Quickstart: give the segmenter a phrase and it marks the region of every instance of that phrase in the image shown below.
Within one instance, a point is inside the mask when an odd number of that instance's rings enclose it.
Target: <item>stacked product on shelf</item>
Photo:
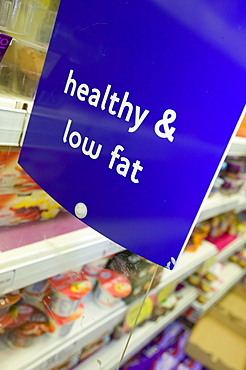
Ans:
[[[116,326],[112,335],[113,339],[120,339],[124,335],[130,332],[136,322],[136,326],[142,326],[148,321],[156,321],[160,318],[172,311],[176,306],[178,302],[183,296],[182,285],[178,287],[176,280],[167,286],[158,291],[151,292],[145,300],[140,314],[137,320],[137,316],[139,311],[143,300],[139,300],[135,303],[131,303],[128,309],[122,322]],[[177,287],[177,291],[175,288]]]
[[[91,292],[95,283],[89,280],[83,269],[87,271],[89,267],[97,267],[98,279],[97,285],[94,290],[94,300],[97,305],[99,310],[105,307],[113,307],[119,299],[126,297],[131,291],[131,284],[124,276],[112,270],[103,268],[109,257],[94,262],[77,268],[73,271],[69,271],[52,277],[46,280],[40,281],[24,288],[19,292],[14,292],[1,297],[0,323],[2,338],[8,345],[19,348],[31,345],[33,341],[29,340],[29,331],[21,325],[26,324],[30,318],[30,314],[41,312],[46,319],[45,324],[47,329],[43,333],[47,332],[53,338],[60,338],[67,335],[78,318],[82,317],[85,313],[86,308],[83,302],[83,298]],[[21,329],[21,336],[25,335],[25,341],[22,346],[19,340],[15,345],[14,338],[15,333],[20,334]],[[30,335],[33,339],[33,334],[30,329]],[[23,315],[28,320],[22,320]]]
[[[124,251],[117,254],[117,255],[110,259],[107,265],[110,269],[122,274],[127,277],[130,282],[132,286],[132,292],[123,300],[128,304],[134,300],[144,295],[149,287],[152,277],[157,265],[127,250]],[[156,274],[151,286],[152,290],[156,286],[157,286],[161,279],[164,268],[158,266]]]
[[[195,252],[202,243],[203,240],[208,236],[211,226],[209,222],[209,221],[198,222],[192,232],[192,233],[191,237],[189,239],[185,248],[186,250],[191,252]]]
[[[55,21],[59,4],[59,0],[50,0],[28,1],[24,0],[18,1],[15,0],[11,1],[2,0],[0,3],[0,33],[9,35],[13,37],[12,41],[2,60],[0,68],[0,91],[6,93],[33,99],[36,91],[37,86],[42,70],[49,42]]]
[[[238,251],[231,256],[230,259],[231,261],[236,263],[243,268],[246,268],[246,250],[245,248],[242,250]]]
[[[198,292],[198,294],[197,301],[203,304],[207,302],[220,287],[223,283],[223,279],[221,278],[221,274],[224,268],[224,265],[220,263],[216,262],[207,270],[209,271],[203,271],[203,269],[198,270],[187,279],[188,283],[197,288]]]
[[[19,224],[25,222],[40,220],[46,220],[50,218],[56,217],[61,210],[61,206],[57,203],[40,188],[27,174],[18,164],[19,151],[17,150],[0,148],[0,226],[7,226]]]
[[[208,235],[205,239],[217,246],[218,251],[220,251],[228,244],[244,233],[245,233],[245,222],[241,214],[236,214],[232,211],[221,215],[216,216],[212,218],[208,221],[210,224],[210,230]]]
[[[116,304],[119,299],[123,299],[131,294],[132,288],[131,284],[127,278],[123,275],[110,269],[102,269],[98,275],[98,282],[94,294],[94,299],[99,306],[106,307],[112,307]]]
[[[215,244],[218,250],[219,251],[239,236],[245,233],[246,228],[245,217],[245,213],[243,212],[236,214],[232,211],[215,216],[205,221],[200,222],[196,225],[188,242],[185,249],[191,252],[195,252],[205,239],[214,244]]]
[[[130,304],[131,306],[122,322],[115,328],[113,336],[115,338],[119,338],[126,333],[130,331],[133,325],[138,311],[139,311],[141,304],[140,298],[145,294],[150,287],[150,285],[154,272],[156,271],[154,278],[152,282],[151,289],[154,289],[160,282],[162,275],[164,269],[129,251],[126,250],[119,253],[113,257],[108,261],[107,268],[111,270],[111,274],[119,274],[126,277],[129,282],[131,289],[125,297],[122,297],[126,304]],[[165,314],[169,310],[173,309],[177,301],[176,297],[174,297],[167,302],[166,298],[175,290],[177,283],[172,283],[171,286],[166,287],[162,294],[152,293],[146,298],[141,314],[138,319],[138,325],[143,325],[145,321],[152,319],[155,320],[160,316]],[[97,288],[101,286],[100,279]],[[137,300],[137,304],[131,304]],[[109,297],[106,301],[110,302]]]
[[[174,310],[179,301],[179,300],[183,298],[183,288],[186,286],[182,284],[177,285],[177,282],[174,282],[168,285],[157,292],[153,292],[147,297],[145,301],[141,312],[136,323],[136,319],[141,305],[141,301],[133,305],[131,304],[126,313],[124,320],[120,324],[116,326],[112,335],[113,339],[120,339],[124,335],[130,332],[135,324],[140,327],[144,325],[148,321],[157,321],[164,316],[169,314],[173,310]]]
[[[49,331],[49,323],[47,315],[35,307],[23,301],[22,296],[23,291],[16,291],[1,297],[0,325],[1,329],[0,334],[5,343],[12,348],[22,348],[30,346],[34,342],[35,338],[39,337]]]
[[[241,189],[245,181],[246,166],[246,162],[244,157],[236,157],[228,156],[223,164],[219,174],[217,178],[211,191],[210,196],[213,196],[215,193],[220,192],[227,195],[238,193]]]
[[[159,335],[136,355],[131,358],[120,370],[159,370],[163,369],[168,370],[186,370],[191,369],[198,370],[202,370],[202,365],[199,361],[195,361],[186,355],[184,351],[190,333],[181,321],[174,321]]]
[[[107,257],[102,258],[91,262],[83,266],[83,271],[87,279],[90,280],[91,283],[93,287],[95,286],[98,280],[98,276],[102,269],[103,270],[104,269],[107,263],[111,256],[107,256]]]
[[[84,309],[81,299],[92,289],[91,284],[85,277],[83,273],[69,272],[54,277],[48,280],[39,282],[27,287],[20,292],[16,292],[1,297],[2,306],[0,319],[2,338],[7,344],[13,348],[20,348],[30,346],[33,342],[35,338],[45,333],[50,333],[54,337],[61,337],[67,335],[75,320],[83,315]]]

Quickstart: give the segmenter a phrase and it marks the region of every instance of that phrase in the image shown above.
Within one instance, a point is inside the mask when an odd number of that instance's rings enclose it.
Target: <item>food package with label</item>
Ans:
[[[10,307],[18,302],[22,297],[22,291],[21,293],[18,289],[17,291],[12,292],[4,295],[0,297],[0,319],[7,313]]]
[[[86,295],[92,290],[92,286],[90,281],[86,278],[84,272],[79,272],[69,271],[69,272],[62,274],[57,275],[49,279],[50,286],[49,303],[49,308],[52,313],[60,317],[69,317],[74,314],[76,314],[77,310],[81,303],[81,299]]]
[[[23,293],[23,299],[29,304],[41,310],[42,311],[44,311],[43,300],[43,299],[50,291],[50,286],[48,280],[43,280],[28,286],[24,288]]]
[[[245,179],[246,167],[246,162],[244,157],[234,157],[228,156],[226,159],[226,165],[222,173],[222,177],[224,181],[221,187],[221,192],[229,195],[232,194],[239,192],[239,191],[242,187]]]
[[[132,282],[135,280],[144,279],[142,278],[150,277],[151,278],[155,269],[156,265],[149,261],[127,250],[124,251],[117,254],[108,262],[107,267],[122,274],[126,277]],[[161,271],[164,270],[160,267]]]
[[[221,277],[221,275],[224,269],[224,265],[218,262],[212,266],[209,270],[201,279],[198,286],[197,285],[198,290],[198,294],[197,301],[202,304],[206,303],[214,294],[220,287],[223,283],[224,281]]]
[[[123,300],[128,304],[129,304],[145,294],[149,287],[151,282],[151,279],[148,275],[147,277],[137,280],[139,279],[134,280],[131,282],[132,286],[132,292]],[[159,283],[160,281],[160,276],[156,275],[152,283],[151,289],[155,288]]]
[[[26,195],[14,194],[0,194],[0,226],[7,226],[16,225],[21,223],[26,222],[41,220],[46,220],[57,216],[61,209],[60,205],[53,200],[50,196],[42,190],[33,190],[30,194]]]
[[[7,149],[2,147],[0,150],[0,226],[9,226],[29,221],[44,220],[55,217],[61,211],[61,206],[57,203],[40,188],[18,164],[19,150]]]
[[[185,323],[187,327],[192,328],[196,322],[198,322],[202,314],[201,310],[197,309],[193,307],[189,307],[184,313],[183,312],[182,319]]]
[[[239,251],[235,253],[235,254],[230,257],[230,259],[231,261],[236,263],[243,268],[246,268],[246,249]]]
[[[211,226],[209,234],[205,239],[216,245],[219,250],[223,249],[226,245],[233,241],[234,239],[245,231],[245,226],[240,220],[239,216],[233,212],[229,212],[216,216],[208,220]]]
[[[242,137],[246,137],[246,117],[245,115],[240,126],[237,133],[236,132],[236,136]]]
[[[185,249],[192,252],[195,252],[202,243],[203,240],[208,236],[211,226],[209,222],[208,221],[205,221],[198,223],[194,229],[190,238],[187,244]]]
[[[98,279],[98,275],[102,269],[104,269],[107,263],[110,258],[110,256],[109,256],[91,262],[83,266],[83,271],[87,279],[91,281],[92,286],[96,286],[95,285]]]
[[[139,326],[143,326],[146,322],[151,321],[155,321],[159,319],[163,315],[167,314],[174,309],[179,299],[183,297],[183,293],[182,291],[184,286],[178,287],[176,288],[175,292],[173,292],[178,282],[173,282],[164,288],[159,292],[154,292],[147,296],[144,301],[143,306],[141,298],[135,303],[130,305],[126,313],[124,320],[119,324],[115,328],[113,334],[113,339],[120,339],[125,333],[129,332],[135,325]]]
[[[160,334],[152,341],[146,346],[136,355],[126,362],[120,370],[149,370],[154,360],[167,348],[175,342],[184,329],[183,324],[177,321],[174,321],[164,329],[164,331]]]
[[[175,370],[201,370],[203,369],[203,365],[200,362],[193,359],[188,356],[185,356],[184,360],[180,362]]]
[[[29,194],[34,190],[41,189],[34,181],[22,168],[18,163],[19,156],[20,152],[19,149],[15,149],[11,148],[11,150],[3,147],[0,150],[0,195],[7,194],[18,194],[22,195]]]
[[[172,370],[176,369],[180,362],[184,360],[185,358],[185,347],[187,343],[190,333],[187,331],[183,331],[185,332],[181,333],[176,342],[165,350],[152,362],[151,369],[156,370],[161,370],[163,369],[168,370]]]
[[[174,293],[176,288],[178,284],[178,281],[174,281],[163,288],[157,293],[156,302],[156,303],[153,310],[151,318],[152,321],[156,321],[159,317],[164,315],[173,310],[178,302],[178,298],[177,294]]]
[[[122,274],[130,281],[132,288],[132,292],[128,296],[123,299],[128,304],[130,303],[139,297],[145,294],[149,286],[154,272],[156,268],[156,265],[149,261],[127,250],[119,253],[109,260],[107,267]],[[158,285],[161,279],[164,269],[158,265],[158,270],[152,283],[151,290]]]
[[[0,336],[3,334],[8,326],[13,323],[12,307],[19,301],[21,300],[22,296],[22,292],[18,290],[11,293],[6,294],[0,297]]]
[[[38,83],[43,67],[46,55],[46,49],[29,44],[19,40],[13,39],[1,62],[0,71],[0,92],[2,92],[28,99],[33,99],[35,95]]]
[[[48,316],[49,324],[49,334],[54,338],[60,338],[65,336],[69,333],[73,326],[75,321],[83,315],[84,311],[84,306],[82,302],[80,300],[77,307],[70,316],[60,316],[55,313],[51,307],[51,300],[50,296],[46,296],[43,300],[43,303],[45,311]],[[68,312],[67,308],[65,305],[63,312]],[[60,310],[61,312],[61,308],[60,306]]]
[[[13,321],[8,325],[6,330],[4,334],[4,340],[7,345],[12,348],[17,349],[28,347],[39,337],[50,331],[48,317],[45,313],[30,305],[24,304],[18,304],[11,308],[11,312],[9,314]]]
[[[131,284],[127,278],[115,271],[108,269],[104,269],[99,272],[98,278],[98,283],[95,290],[94,295],[94,299],[97,304],[102,307],[113,307],[119,300],[124,298],[130,294],[132,290]]]

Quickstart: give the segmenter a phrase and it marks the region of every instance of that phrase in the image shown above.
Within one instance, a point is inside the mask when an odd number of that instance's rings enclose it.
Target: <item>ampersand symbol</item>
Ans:
[[[161,138],[166,138],[171,142],[173,142],[174,138],[173,133],[175,132],[176,128],[172,127],[169,127],[169,124],[173,123],[175,121],[176,117],[176,113],[175,111],[171,109],[167,109],[163,114],[163,118],[156,123],[154,128],[156,135],[160,137]],[[162,130],[159,129],[162,128]],[[164,129],[164,133],[163,131]]]

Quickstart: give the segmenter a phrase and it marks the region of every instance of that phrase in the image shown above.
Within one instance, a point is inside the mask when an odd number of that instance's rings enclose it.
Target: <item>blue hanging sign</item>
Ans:
[[[93,228],[124,247],[152,261],[172,269],[187,241],[198,216],[202,201],[206,195],[233,133],[245,114],[246,58],[244,50],[246,39],[246,6],[244,1],[172,0],[106,0],[74,1],[62,0],[20,158],[20,163],[39,185],[70,212]]]

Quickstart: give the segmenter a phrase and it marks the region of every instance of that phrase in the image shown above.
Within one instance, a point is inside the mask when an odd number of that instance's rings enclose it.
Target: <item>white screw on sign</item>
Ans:
[[[87,208],[85,204],[83,203],[77,203],[75,207],[75,215],[79,218],[81,219],[86,217],[87,213]]]

